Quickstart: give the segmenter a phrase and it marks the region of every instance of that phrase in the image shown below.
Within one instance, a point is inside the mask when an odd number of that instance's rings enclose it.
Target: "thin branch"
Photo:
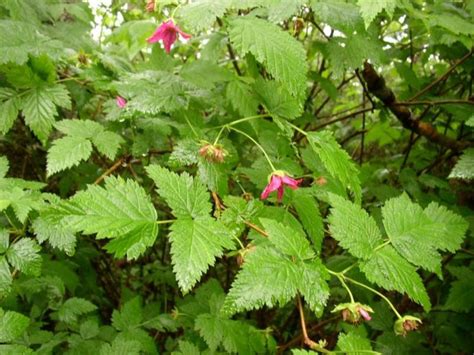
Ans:
[[[470,145],[468,142],[458,141],[440,133],[429,123],[423,122],[413,116],[412,112],[405,106],[398,105],[395,95],[391,89],[387,87],[384,78],[377,73],[371,64],[364,62],[364,69],[362,73],[365,81],[366,81],[368,90],[384,103],[385,105],[395,116],[402,124],[406,128],[425,137],[430,141],[458,152]]]
[[[399,101],[393,104],[395,105],[402,106],[423,105],[427,105],[431,106],[438,105],[455,104],[474,105],[474,101],[469,100],[455,99],[447,99],[443,100],[436,100],[432,101],[428,100],[414,101]]]
[[[454,70],[454,69],[468,59],[473,53],[473,49],[471,49],[467,54],[460,59],[447,70],[444,74],[421,90],[408,100],[408,101],[412,101],[416,99],[424,94],[430,90],[439,83],[445,80]]]
[[[235,53],[230,43],[228,41],[226,44],[230,58],[231,58],[232,64],[235,70],[239,76],[242,76],[242,73],[238,65],[236,58]],[[219,18],[217,18],[217,22],[221,28],[222,26],[223,28],[223,23],[221,19]]]
[[[119,168],[127,159],[127,157],[123,157],[118,160],[108,169],[98,178],[95,180],[93,184],[96,185],[97,185],[109,175]]]
[[[244,224],[248,226],[249,228],[253,229],[263,236],[268,238],[268,233],[263,230],[259,227],[252,223],[248,221],[244,221]]]
[[[321,352],[325,353],[329,353],[329,351],[320,346],[320,345],[311,339],[309,338],[307,330],[306,325],[303,307],[301,299],[301,297],[298,293],[296,297],[297,299],[297,305],[300,316],[300,322],[302,330],[303,339],[304,343],[312,349]]]
[[[310,130],[318,130],[322,128],[332,124],[338,122],[351,118],[369,111],[372,111],[372,108],[364,108],[366,109],[359,110],[349,114],[339,117],[321,124],[317,126]]]

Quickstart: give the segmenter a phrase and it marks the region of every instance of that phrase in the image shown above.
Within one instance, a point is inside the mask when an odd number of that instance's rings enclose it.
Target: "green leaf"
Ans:
[[[67,89],[62,85],[57,84],[53,86],[42,86],[30,89],[22,98],[20,102],[20,106],[25,117],[25,123],[31,128],[34,133],[44,145],[51,131],[57,115],[56,105],[66,108],[70,108],[70,100]]]
[[[244,117],[248,117],[256,114],[259,102],[253,91],[251,86],[244,82],[240,80],[234,80],[229,82],[226,88],[226,98],[234,109],[238,112]]]
[[[28,61],[28,55],[38,55],[42,53],[55,54],[59,52],[61,47],[61,43],[50,39],[45,36],[40,34],[36,26],[20,21],[0,20],[0,33],[2,33],[0,40],[0,51],[2,54],[0,57],[0,64],[4,64],[9,62],[13,62],[17,64],[22,64]]]
[[[20,222],[24,223],[30,211],[41,207],[42,203],[42,195],[37,191],[28,191],[16,186],[15,182],[21,181],[20,179],[16,180],[12,179],[2,179],[6,184],[5,190],[0,190],[0,211],[5,209],[9,206],[11,206],[16,216]],[[17,184],[21,186],[21,183]]]
[[[12,245],[11,245],[6,254],[9,262],[13,267],[24,273],[28,275],[38,276],[40,274],[41,268],[42,259],[39,253],[41,249],[37,244],[34,239],[27,238],[23,238],[18,241]]]
[[[312,242],[315,250],[319,252],[321,249],[322,243],[324,236],[324,229],[323,220],[319,208],[315,199],[303,189],[294,190],[291,203],[297,211],[299,219]]]
[[[375,1],[371,0],[358,0],[358,4],[360,8],[360,11],[365,23],[366,28],[368,27],[378,14],[385,10],[390,17],[392,16],[394,11],[397,6],[397,0],[379,0]]]
[[[471,36],[474,35],[474,25],[472,22],[454,14],[449,13],[445,12],[441,14],[430,14],[429,19],[430,26],[439,26],[444,28],[456,34],[463,34]]]
[[[312,0],[311,5],[315,16],[323,22],[328,24],[332,27],[339,29],[347,27],[353,28],[361,19],[359,12],[359,8],[354,4],[339,0]]]
[[[346,334],[342,333],[339,334],[337,345],[339,349],[346,353],[357,355],[361,355],[369,353],[374,354],[381,354],[372,351],[370,340],[359,335],[354,332],[350,332]]]
[[[287,88],[290,93],[300,99],[304,97],[306,89],[306,79],[308,67],[306,60],[306,54],[302,45],[296,39],[276,25],[261,19],[248,17],[242,17],[232,21],[230,31],[230,39],[241,56],[245,56],[246,53],[252,53],[259,62],[264,64],[270,74],[278,81]]]
[[[9,168],[9,162],[7,158],[3,156],[0,156],[0,178],[4,178],[8,172]]]
[[[81,231],[85,234],[97,234],[97,238],[112,238],[105,248],[118,257],[126,256],[130,259],[135,259],[145,252],[146,248],[154,244],[158,232],[157,217],[156,211],[149,197],[142,188],[135,181],[112,177],[107,177],[105,181],[105,188],[89,185],[87,190],[76,194],[69,203],[64,206],[60,207],[65,225],[75,231]]]
[[[34,353],[35,352],[31,349],[23,345],[13,344],[0,344],[0,353],[4,355],[29,355]]]
[[[306,0],[279,0],[275,1],[270,1],[267,3],[271,6],[268,7],[268,16],[269,20],[275,23],[279,23],[280,22],[288,19],[295,15],[306,2]]]
[[[273,220],[265,218],[260,218],[260,221],[268,234],[268,238],[273,245],[281,252],[289,256],[295,257],[303,260],[311,258],[315,256],[307,239],[299,231],[283,225]]]
[[[312,148],[319,157],[327,170],[334,178],[340,180],[342,184],[353,192],[356,202],[360,204],[362,192],[358,175],[359,173],[357,168],[346,151],[342,149],[332,134],[328,131],[323,131],[321,132],[312,132],[307,135],[308,140]]]
[[[70,136],[64,137],[54,141],[52,147],[48,150],[47,161],[47,171],[49,176],[61,171],[77,165],[82,161],[87,160],[92,152],[92,145],[89,140],[80,137]]]
[[[170,239],[172,244],[171,249],[173,268],[179,285],[184,294],[188,292],[196,283],[207,269],[214,264],[216,258],[222,256],[224,248],[233,249],[233,243],[229,232],[221,223],[216,221],[209,217],[201,217],[194,220],[185,218],[176,220],[171,227]]]
[[[13,281],[13,277],[12,277],[9,265],[5,256],[1,255],[3,256],[0,256],[0,298],[4,297],[10,292],[12,283]]]
[[[422,305],[426,312],[430,311],[431,305],[428,295],[422,281],[415,268],[404,259],[390,246],[385,246],[380,249],[368,260],[361,263],[360,267],[369,281],[374,283],[387,290],[395,290],[401,293],[405,293],[414,301]]]
[[[77,322],[79,316],[95,311],[97,308],[94,304],[87,300],[82,298],[73,297],[65,301],[61,306],[58,311],[58,317],[60,321],[67,323],[73,323]]]
[[[115,157],[121,144],[125,141],[123,138],[117,134],[109,131],[105,131],[96,135],[92,138],[92,142],[99,152],[104,155],[112,161]]]
[[[146,168],[147,173],[154,181],[157,186],[157,191],[165,200],[171,208],[175,217],[190,217],[194,218],[206,216],[209,216],[212,207],[209,201],[209,194],[203,184],[198,180],[193,178],[187,173],[177,174],[157,165],[151,165]]]
[[[302,107],[299,103],[298,100],[291,96],[288,90],[284,86],[277,82],[273,81],[258,80],[255,86],[255,92],[259,95],[266,110],[273,116],[278,116],[284,118],[292,119],[301,115],[302,111]]]
[[[66,135],[78,137],[86,139],[91,139],[95,136],[103,131],[104,129],[102,125],[94,121],[90,120],[69,119],[65,119],[55,123],[54,127]]]
[[[441,276],[441,258],[431,237],[433,234],[437,234],[438,226],[430,221],[420,206],[412,202],[406,193],[399,197],[388,200],[382,209],[383,221],[386,232],[392,244],[401,255],[416,266],[420,266]]]
[[[143,312],[140,299],[139,297],[134,297],[134,298],[126,302],[120,311],[114,310],[112,316],[112,326],[118,330],[123,331],[137,327],[143,320]]]
[[[230,0],[222,0],[218,1],[210,0],[198,0],[181,7],[177,13],[177,15],[185,26],[195,30],[207,29],[213,25],[217,17],[221,17],[226,12],[227,8],[230,4]]]
[[[6,88],[0,88],[0,133],[5,134],[12,128],[13,124],[16,119],[18,115],[19,108],[18,101],[16,97],[17,93],[13,90]]]
[[[348,249],[350,253],[359,258],[366,259],[373,257],[374,253],[374,249],[383,243],[382,236],[378,227],[374,219],[363,209],[357,205],[337,195],[330,193],[329,196],[331,207],[329,219],[331,236],[337,240],[343,248]]]
[[[76,238],[73,231],[60,223],[52,223],[43,218],[39,217],[35,219],[32,225],[37,239],[40,244],[48,240],[51,246],[65,252],[68,256],[72,256],[74,254],[76,245]]]
[[[474,148],[469,148],[464,151],[462,155],[456,163],[454,167],[448,177],[451,178],[456,178],[469,180],[474,179]]]
[[[0,342],[10,342],[20,337],[25,331],[29,325],[30,321],[28,317],[27,317],[22,314],[12,311],[4,311],[0,308]]]
[[[226,298],[222,309],[222,313],[231,315],[237,312],[260,308],[265,305],[272,307],[278,304],[283,305],[295,297],[298,291],[303,295],[313,311],[320,315],[329,295],[329,289],[325,281],[328,277],[327,271],[317,258],[309,262],[296,262],[285,257],[272,248],[260,246],[247,254],[242,269],[237,276]]]
[[[196,345],[191,343],[187,341],[179,341],[179,347],[180,351],[175,351],[171,354],[174,355],[201,355],[201,351],[200,350]]]
[[[474,293],[474,278],[472,270],[468,268],[463,267],[458,269],[460,270],[455,274],[458,280],[451,283],[451,287],[449,291],[449,295],[443,308],[449,310],[457,312],[470,312],[474,307],[474,299],[472,296]]]
[[[104,344],[100,349],[100,355],[131,355],[140,354],[141,350],[142,350],[142,346],[139,341],[135,340],[125,339],[118,337],[110,344]]]
[[[432,202],[425,208],[424,213],[435,226],[432,230],[433,233],[429,235],[436,248],[445,251],[454,252],[460,248],[469,226],[468,222],[460,216],[450,211],[445,207],[440,205],[435,202]]]

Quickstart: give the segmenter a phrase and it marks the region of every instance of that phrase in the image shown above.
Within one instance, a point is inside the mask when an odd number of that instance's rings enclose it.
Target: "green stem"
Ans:
[[[286,121],[291,127],[297,131],[305,136],[307,136],[307,132],[306,132],[302,129],[295,125],[287,121]]]
[[[391,243],[391,242],[392,241],[388,240],[386,241],[382,244],[376,247],[375,246],[374,252],[379,250],[385,246]]]
[[[345,288],[349,295],[351,303],[354,303],[355,301],[351,291],[344,280],[344,277],[339,274],[337,277],[341,283],[344,288]]]
[[[211,129],[215,129],[224,127],[231,126],[247,121],[258,118],[265,117],[272,117],[268,114],[262,114],[258,115],[250,116],[238,119],[229,123],[228,123],[218,126],[210,128]]]
[[[218,142],[221,135],[226,128],[228,128],[228,126],[227,125],[223,125],[214,141],[213,145],[215,146]]]
[[[272,170],[272,171],[276,171],[276,170],[268,155],[262,146],[252,137],[246,133],[233,127],[230,127],[228,128],[246,137],[250,140],[261,150],[270,166]]]
[[[165,224],[172,223],[177,220],[160,220],[155,222],[157,223],[155,224]]]
[[[193,126],[185,114],[184,117],[187,123],[191,129],[193,133],[196,137],[197,138],[199,139],[199,136]]]

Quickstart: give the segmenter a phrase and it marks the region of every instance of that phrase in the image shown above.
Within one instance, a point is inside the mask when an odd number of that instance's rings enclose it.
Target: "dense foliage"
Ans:
[[[73,354],[326,353],[375,354],[473,353],[474,265],[472,261],[474,150],[473,145],[474,1],[414,0],[259,0],[121,0],[85,2],[70,0],[0,0],[0,354],[61,353]]]

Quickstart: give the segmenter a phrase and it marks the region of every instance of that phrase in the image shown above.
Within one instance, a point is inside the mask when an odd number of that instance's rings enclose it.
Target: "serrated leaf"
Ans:
[[[360,268],[365,274],[368,280],[387,290],[395,290],[401,293],[405,293],[414,301],[422,305],[427,313],[431,308],[430,300],[422,281],[415,268],[411,265],[397,253],[393,247],[389,246],[385,246],[380,249],[368,260],[361,263]]]
[[[311,258],[315,256],[307,239],[299,231],[283,225],[273,220],[265,218],[260,218],[260,221],[268,234],[268,238],[273,245],[281,252],[289,256],[295,257],[303,260]]]
[[[11,129],[18,115],[19,109],[18,105],[18,101],[13,97],[0,103],[0,133],[5,134]]]
[[[86,139],[90,139],[104,130],[104,127],[100,124],[94,121],[90,120],[69,119],[65,119],[55,123],[54,127],[66,135],[78,137]]]
[[[472,296],[474,293],[474,278],[472,270],[469,268],[464,267],[459,269],[459,270],[456,274],[457,280],[451,283],[451,287],[449,291],[449,295],[443,308],[457,312],[467,312],[471,311],[474,307],[474,299]]]
[[[264,64],[269,73],[278,81],[287,88],[290,93],[300,99],[304,97],[306,89],[306,79],[308,67],[306,60],[306,54],[302,45],[288,33],[283,31],[280,27],[261,19],[248,17],[242,17],[232,21],[230,31],[230,39],[233,44],[242,57],[248,52],[252,53],[259,62]]]
[[[360,204],[362,192],[358,175],[359,173],[357,168],[346,151],[343,150],[332,134],[328,131],[323,131],[321,132],[314,132],[308,133],[307,137],[311,147],[320,158],[328,172],[336,179],[340,180],[343,185],[352,191],[356,202]]]
[[[233,243],[231,239],[230,233],[223,225],[209,217],[201,217],[194,220],[188,219],[178,219],[171,227],[171,232],[169,236],[172,244],[171,249],[173,268],[179,285],[184,294],[188,292],[196,283],[207,270],[210,266],[214,265],[215,259],[223,254],[224,248],[233,249]]]
[[[364,20],[366,28],[368,27],[378,14],[385,10],[390,17],[392,16],[394,11],[397,6],[397,0],[379,0],[375,1],[371,0],[358,0],[358,6],[359,4],[361,14]]]
[[[226,12],[227,8],[230,4],[230,0],[222,0],[218,1],[210,0],[198,0],[181,7],[178,12],[177,15],[187,27],[196,30],[206,29],[212,26],[217,17],[221,17]]]
[[[256,114],[259,102],[253,92],[251,86],[242,81],[238,80],[234,80],[229,82],[226,88],[226,98],[230,103],[234,109],[239,112],[242,116],[246,117],[251,116]]]
[[[348,27],[353,28],[361,19],[359,12],[359,8],[354,4],[339,0],[312,0],[311,5],[315,16],[319,19],[333,27],[339,29]]]
[[[338,338],[337,347],[344,352],[356,355],[364,355],[368,353],[375,354],[380,354],[380,353],[372,351],[370,340],[359,335],[354,332],[350,332],[346,334],[340,333]]]
[[[58,311],[58,317],[60,321],[67,323],[73,323],[77,322],[78,317],[85,314],[95,311],[98,308],[94,304],[87,300],[82,298],[73,297],[65,301],[60,307]]]
[[[301,115],[302,111],[302,107],[296,98],[292,97],[287,89],[279,83],[274,81],[270,81],[258,80],[255,86],[255,91],[261,99],[265,108],[271,115],[289,119],[295,118]]]
[[[79,164],[82,161],[87,160],[92,152],[92,145],[90,141],[81,137],[71,136],[67,136],[62,138],[61,138],[54,141],[52,147],[48,150],[47,161],[47,171],[49,176],[66,169]]]
[[[0,190],[0,211],[5,209],[9,206],[11,206],[16,216],[20,222],[24,223],[30,211],[40,208],[42,203],[42,195],[37,191],[28,191],[16,186],[14,179],[2,179],[0,183],[2,182],[6,183],[5,190]]]
[[[374,249],[383,243],[382,236],[378,227],[375,221],[367,212],[357,205],[337,195],[330,193],[329,196],[331,207],[329,219],[331,236],[336,239],[343,248],[348,249],[350,253],[359,258],[368,259],[374,255]]]
[[[120,146],[124,141],[122,137],[117,134],[109,131],[105,131],[98,134],[93,137],[92,141],[94,145],[100,153],[104,155],[111,160],[114,159]]]
[[[24,94],[19,104],[25,117],[25,123],[28,125],[44,145],[51,131],[57,115],[56,105],[67,108],[70,107],[70,100],[67,89],[62,85],[58,85],[51,86],[42,86],[31,89]]]
[[[209,194],[203,184],[198,180],[193,178],[185,172],[179,175],[164,168],[157,165],[151,165],[146,168],[147,173],[154,181],[157,186],[157,191],[165,200],[171,208],[175,217],[190,217],[194,218],[198,217],[209,216],[212,207],[209,201]]]
[[[38,276],[40,274],[41,268],[42,259],[39,253],[41,249],[38,245],[35,240],[28,238],[23,238],[11,245],[6,254],[8,260],[11,266],[28,275]]]
[[[315,250],[319,252],[321,249],[322,243],[324,236],[324,229],[323,220],[319,208],[315,199],[303,189],[299,189],[293,192],[293,198],[291,203],[297,211],[299,219],[312,242]]]
[[[135,340],[125,339],[117,337],[111,344],[104,344],[100,349],[100,355],[124,355],[139,354],[142,349],[142,346],[139,341]]]
[[[105,248],[118,257],[126,256],[130,259],[136,259],[150,246],[155,242],[158,230],[156,211],[148,195],[135,181],[112,177],[107,177],[105,181],[105,188],[89,185],[88,189],[75,195],[69,203],[59,207],[58,216],[62,216],[65,225],[75,231],[81,231],[85,234],[97,234],[97,238],[112,238]]]
[[[441,258],[431,237],[432,235],[437,233],[438,226],[431,222],[425,214],[420,206],[412,202],[405,193],[399,197],[388,200],[382,208],[383,221],[386,232],[392,244],[401,255],[416,266],[420,266],[441,276]]]
[[[12,283],[13,282],[13,278],[11,274],[10,268],[6,258],[3,254],[1,257],[0,255],[0,298],[4,297],[10,292]]]
[[[431,202],[424,210],[424,213],[435,226],[432,230],[433,232],[430,236],[430,238],[437,249],[445,251],[453,252],[460,248],[461,245],[469,225],[467,221],[460,216],[435,202]]]
[[[7,158],[3,156],[0,156],[0,178],[4,178],[8,172],[9,168],[9,162]]]
[[[329,274],[319,259],[315,259],[309,262],[300,263],[299,267],[300,271],[300,277],[298,289],[308,304],[311,310],[315,312],[319,318],[323,313],[324,307],[329,297],[330,290],[326,280],[329,280]]]
[[[68,228],[60,223],[51,223],[40,217],[35,219],[32,225],[37,239],[40,244],[48,240],[51,246],[65,252],[68,256],[72,256],[74,254],[76,245],[76,238],[72,230]]]
[[[61,43],[50,39],[45,36],[40,34],[36,26],[22,21],[0,20],[0,32],[2,35],[0,38],[0,51],[2,55],[0,58],[0,64],[4,64],[9,62],[13,62],[17,64],[22,64],[28,61],[28,55],[38,55],[42,53],[56,54],[60,51]]]
[[[12,311],[4,311],[0,308],[0,342],[10,342],[20,337],[24,333],[28,326],[30,322],[29,318],[19,313]]]
[[[270,21],[277,23],[286,20],[296,14],[301,7],[306,3],[306,0],[278,0],[276,1],[269,1],[268,13],[268,17]]]
[[[456,178],[469,180],[474,179],[474,148],[466,149],[462,155],[456,163],[456,164],[450,173],[448,177],[451,178]]]
[[[137,326],[142,322],[143,318],[143,312],[140,299],[139,297],[134,297],[134,298],[126,302],[123,306],[120,311],[114,309],[112,316],[112,323],[113,327],[120,331],[124,331],[128,329],[132,329]]]

